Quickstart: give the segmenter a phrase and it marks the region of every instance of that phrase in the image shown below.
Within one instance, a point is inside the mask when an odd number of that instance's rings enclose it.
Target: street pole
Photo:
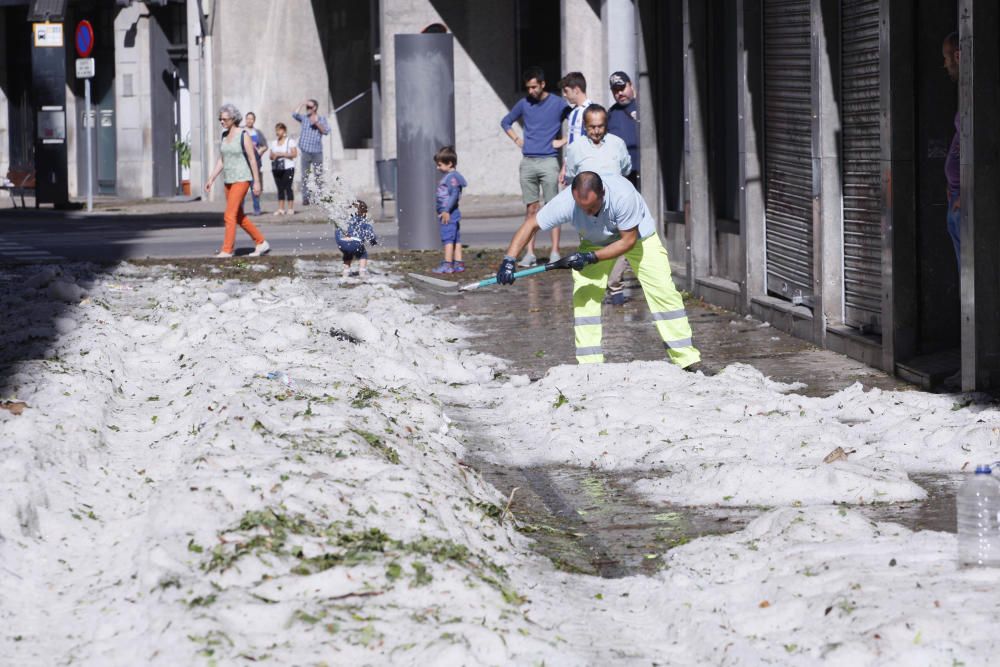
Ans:
[[[93,175],[92,152],[92,135],[94,127],[94,120],[91,115],[91,85],[90,78],[85,78],[85,120],[86,142],[87,185],[87,212],[93,212]]]

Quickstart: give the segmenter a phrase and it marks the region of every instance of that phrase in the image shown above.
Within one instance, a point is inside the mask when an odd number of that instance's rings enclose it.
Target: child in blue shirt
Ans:
[[[444,250],[444,260],[432,272],[442,274],[459,273],[465,271],[465,265],[462,259],[462,249],[460,235],[460,226],[461,214],[459,208],[459,201],[463,188],[467,186],[467,182],[457,170],[457,155],[453,146],[446,146],[437,151],[434,158],[438,171],[444,173],[436,189],[436,209],[440,223],[441,240]]]
[[[359,259],[359,276],[363,278],[367,276],[367,261],[368,257],[366,247],[377,245],[377,238],[370,220],[367,216],[368,208],[364,201],[358,200],[351,205],[354,211],[349,217],[346,229],[342,231],[340,227],[336,228],[335,239],[337,244],[343,255],[343,268],[342,277],[347,278],[350,274],[351,263],[355,259]]]

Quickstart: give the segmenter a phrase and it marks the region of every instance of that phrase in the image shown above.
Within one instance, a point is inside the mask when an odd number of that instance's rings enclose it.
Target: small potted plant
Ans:
[[[173,146],[177,156],[178,162],[181,168],[181,185],[182,191],[185,196],[191,196],[191,191],[190,176],[189,171],[191,163],[191,149],[190,142],[185,139],[178,139]]]

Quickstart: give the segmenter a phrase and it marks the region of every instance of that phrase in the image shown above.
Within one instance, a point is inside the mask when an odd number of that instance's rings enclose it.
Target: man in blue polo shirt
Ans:
[[[514,235],[496,275],[498,284],[513,284],[516,255],[539,230],[552,229],[565,222],[571,223],[582,236],[579,251],[559,260],[557,267],[572,269],[576,356],[579,363],[603,363],[601,312],[603,297],[609,275],[616,258],[625,256],[641,284],[656,328],[662,339],[670,361],[688,371],[701,370],[699,350],[693,346],[691,330],[681,296],[672,282],[668,255],[656,231],[655,223],[642,197],[630,182],[621,176],[612,174],[602,176],[592,171],[583,171],[576,175],[570,188],[563,191],[535,215],[530,216]]]
[[[538,67],[529,67],[522,76],[527,93],[501,121],[501,126],[509,137],[522,149],[522,159],[519,171],[523,202],[526,206],[526,220],[538,212],[542,204],[551,201],[558,192],[558,181],[560,169],[556,141],[561,133],[562,123],[570,108],[562,98],[547,92],[544,72]],[[533,266],[536,261],[533,235],[520,262],[520,266]],[[552,247],[550,261],[559,260],[559,226],[552,229]],[[513,123],[522,120],[524,137],[520,137],[513,128]]]

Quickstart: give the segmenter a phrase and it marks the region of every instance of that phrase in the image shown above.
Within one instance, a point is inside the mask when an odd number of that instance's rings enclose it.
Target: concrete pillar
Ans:
[[[883,307],[882,368],[892,373],[896,362],[916,357],[919,326],[917,283],[916,201],[915,197],[914,86],[914,27],[913,12],[892,0],[881,0],[880,74],[882,194],[882,299]]]
[[[839,156],[841,127],[838,95],[840,84],[840,0],[812,0],[812,98],[813,115],[812,142],[813,149],[814,301],[813,308],[814,340],[820,345],[824,341],[828,324],[840,324],[843,320],[843,233],[841,167]]]
[[[687,239],[687,273],[691,291],[699,295],[698,279],[711,274],[712,218],[709,184],[707,121],[707,6],[702,1],[683,0],[684,81],[685,167],[685,220]]]
[[[187,6],[186,21],[187,25],[189,66],[188,71],[190,99],[190,115],[191,121],[190,132],[191,156],[190,177],[192,194],[204,196],[203,187],[210,167],[217,157],[217,148],[212,127],[217,124],[215,115],[209,113],[204,93],[206,86],[206,78],[210,71],[203,67],[204,63],[201,46],[203,41],[199,3],[189,2]]]
[[[992,390],[1000,385],[1000,264],[997,260],[997,249],[1000,245],[1000,225],[997,218],[1000,205],[1000,130],[996,115],[1000,102],[1000,87],[996,84],[1000,70],[1000,46],[996,37],[1000,29],[1000,8],[994,0],[959,0],[961,149],[961,268],[962,390]]]
[[[10,166],[9,100],[7,95],[8,85],[7,68],[5,67],[0,70],[0,178],[4,178]],[[0,53],[7,54],[7,42],[6,38],[7,24],[7,11],[0,11]]]
[[[440,247],[440,226],[435,213],[435,188],[440,177],[433,162],[434,153],[443,146],[455,146],[454,37],[448,34],[398,34],[394,36],[396,81],[396,140],[398,157],[397,216],[399,227],[399,247],[406,249],[434,249]]]
[[[147,198],[153,196],[153,178],[152,149],[150,142],[151,113],[149,47],[149,22],[151,18],[145,4],[134,3],[119,10],[114,22],[115,38],[115,79],[117,122],[116,130],[117,152],[117,195],[127,198]]]
[[[761,0],[737,0],[737,40],[739,140],[740,224],[746,271],[741,297],[745,311],[749,312],[752,299],[766,294],[765,215],[763,155],[761,151],[763,138],[762,62],[763,50],[761,30]]]
[[[601,22],[604,28],[603,51],[608,75],[615,71],[625,71],[633,80],[634,86],[637,69],[637,25],[635,7],[632,0],[601,0]],[[605,95],[605,100],[611,96],[609,90]],[[604,87],[607,92],[607,81],[605,77]]]
[[[644,15],[651,21],[655,21],[653,12],[639,13],[637,4],[638,44],[638,72],[636,78],[639,90],[647,92],[638,96],[639,118],[647,121],[639,123],[640,139],[640,173],[644,176],[641,184],[643,197],[657,222],[657,230],[665,239],[662,172],[659,151],[659,141],[657,133],[657,112],[649,70],[649,60],[646,41],[644,37],[646,30],[656,31],[655,23],[647,28],[643,26],[642,19]]]
[[[609,96],[607,80],[609,74],[601,50],[593,47],[603,41],[604,27],[601,21],[600,0],[560,0],[560,13],[562,56],[562,74],[573,71],[580,71],[586,77],[590,98],[603,105]],[[551,92],[559,93],[552,88]],[[555,85],[556,79],[550,83]]]

